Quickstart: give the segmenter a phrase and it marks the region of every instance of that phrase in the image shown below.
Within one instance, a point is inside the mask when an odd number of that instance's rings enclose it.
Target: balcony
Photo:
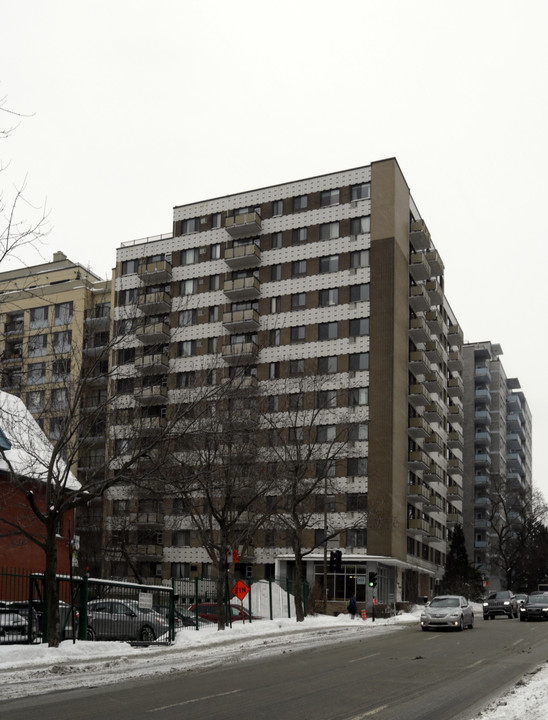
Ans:
[[[260,233],[262,228],[262,221],[260,215],[254,211],[249,213],[245,213],[231,217],[227,217],[225,225],[225,228],[232,238],[236,239]]]
[[[236,343],[224,345],[222,349],[222,356],[224,361],[230,364],[239,365],[244,365],[254,360],[258,352],[258,344],[254,342],[238,342]]]
[[[164,321],[165,322],[156,322],[146,323],[138,327],[136,331],[136,335],[139,341],[144,345],[153,344],[163,344],[169,342],[170,336],[170,327],[168,322]]]
[[[436,452],[441,453],[443,449],[443,442],[441,436],[435,432],[431,432],[424,441],[423,445],[423,449],[427,452]]]
[[[140,310],[147,314],[156,314],[167,313],[171,308],[171,296],[164,291],[156,291],[141,295],[138,299],[138,306]]]
[[[256,331],[259,327],[260,323],[259,314],[257,310],[250,308],[236,311],[231,311],[223,313],[222,324],[230,332],[235,332],[244,333]]]
[[[521,435],[517,433],[509,433],[507,436],[507,449],[514,451],[523,451],[523,443]]]
[[[474,377],[475,383],[484,385],[488,385],[491,381],[491,377],[490,368],[487,366],[480,365],[482,366],[476,366],[474,370]]]
[[[426,343],[430,338],[430,334],[425,321],[423,317],[410,318],[409,335],[410,339],[416,344]]]
[[[456,477],[462,477],[464,470],[463,462],[458,458],[449,458],[447,464],[447,473],[451,478]]]
[[[437,250],[433,249],[426,252],[426,258],[430,266],[433,276],[439,276],[443,275],[444,271],[444,264]]]
[[[444,508],[442,498],[438,494],[434,492],[430,492],[428,504],[429,512],[443,512]]]
[[[425,504],[428,502],[430,495],[430,490],[424,485],[420,485],[417,484],[413,485],[408,485],[408,502],[414,505],[421,504]]]
[[[430,462],[428,469],[423,473],[423,479],[430,484],[440,484],[445,485],[444,472],[441,467],[434,462]]]
[[[414,253],[410,255],[409,270],[410,274],[415,282],[421,282],[431,277],[432,273],[424,252],[417,253]]]
[[[474,485],[479,487],[483,487],[484,488],[489,486],[490,484],[490,476],[487,474],[475,474],[474,477]]]
[[[409,294],[409,304],[415,313],[426,312],[432,304],[428,293],[424,284],[411,286]]]
[[[448,369],[452,372],[456,372],[461,374],[463,370],[463,364],[462,355],[460,351],[450,351],[448,355],[448,359],[447,363]]]
[[[164,260],[159,261],[139,264],[138,269],[138,274],[146,285],[151,285],[159,283],[164,283],[171,282],[172,274],[172,267],[171,262]]]
[[[449,397],[453,398],[455,397],[462,398],[464,393],[464,387],[462,379],[459,377],[452,377],[448,379],[447,388],[447,392]]]
[[[17,320],[9,322],[5,324],[5,335],[13,335],[22,334],[24,330],[24,322],[21,318],[21,320]]]
[[[457,449],[461,451],[463,450],[463,437],[461,433],[453,430],[448,433],[447,438],[447,446],[453,450]]]
[[[487,409],[477,409],[476,407],[474,415],[474,421],[476,425],[486,426],[490,426],[491,422],[491,412]]]
[[[224,259],[227,265],[232,269],[256,267],[261,263],[261,254],[260,247],[254,243],[250,243],[246,245],[228,248],[225,251]]]
[[[430,234],[423,220],[419,220],[411,223],[409,236],[410,242],[414,250],[417,251],[426,250],[431,244]]]
[[[440,284],[437,280],[429,280],[426,284],[426,288],[430,296],[433,305],[440,305],[443,300],[443,290]]]
[[[158,432],[163,431],[167,424],[167,420],[164,414],[146,417],[141,418],[139,426],[138,431],[145,433],[154,433]],[[166,408],[162,408],[163,411]]]
[[[475,432],[474,437],[474,442],[475,446],[482,447],[486,447],[490,445],[491,441],[491,433],[487,430],[482,430],[480,429]]]
[[[462,525],[463,521],[463,517],[462,513],[457,512],[447,513],[447,523],[448,527],[453,527],[456,525]]]
[[[146,561],[161,560],[163,556],[163,545],[142,544],[138,544],[136,547],[135,559],[139,561]]]
[[[431,340],[426,343],[425,350],[426,356],[432,363],[441,364],[443,361],[445,354],[441,344],[438,340]]]
[[[462,428],[464,419],[463,414],[463,408],[458,405],[450,405],[448,408],[448,420],[450,424],[454,426],[456,425]]]
[[[225,280],[223,289],[226,296],[231,300],[248,300],[258,298],[260,295],[260,284],[259,279],[253,276],[243,278],[239,278],[232,280]]]
[[[86,357],[90,357],[95,358],[100,356],[104,354],[107,350],[109,340],[107,339],[100,341],[93,342],[84,345],[83,353]]]
[[[167,373],[169,369],[169,360],[167,355],[163,353],[154,353],[145,355],[135,358],[135,368],[146,374]]]
[[[86,311],[84,321],[86,326],[93,328],[93,330],[105,330],[109,328],[110,324],[110,309],[106,309],[102,307],[97,307]]]
[[[444,540],[443,533],[442,529],[431,524],[428,531],[428,537],[426,538],[426,542],[438,542]]]
[[[459,485],[453,482],[449,482],[447,486],[447,495],[448,499],[454,501],[463,499],[463,488]]]
[[[146,386],[136,393],[136,400],[143,405],[159,404],[166,403],[168,395],[167,386],[160,384],[156,384],[154,385]]]
[[[419,439],[427,437],[430,432],[430,428],[428,424],[423,417],[410,417],[408,423],[408,435],[414,439]]]
[[[439,311],[437,309],[426,311],[426,322],[431,334],[441,336],[443,332],[444,327],[444,323]]]
[[[424,471],[429,467],[430,461],[426,453],[421,450],[416,450],[414,451],[410,451],[409,455],[408,464],[408,469],[416,471]]]
[[[491,394],[489,388],[485,387],[476,387],[474,395],[474,399],[476,404],[490,404],[491,400]]]
[[[476,467],[486,467],[484,468],[490,467],[491,463],[491,458],[489,453],[485,452],[476,452],[474,456],[474,463]]]
[[[416,408],[420,407],[424,407],[429,404],[431,400],[430,396],[425,387],[421,384],[414,384],[410,386],[408,398],[409,404]]]
[[[420,350],[417,350],[410,352],[409,363],[409,370],[415,377],[420,376],[424,376],[430,369],[430,364],[426,357],[424,351]]]
[[[523,421],[520,413],[509,413],[507,416],[507,428],[510,432],[514,433],[518,433],[523,432]]]
[[[507,455],[507,467],[509,471],[523,473],[525,472],[524,461],[520,453],[511,453]]]
[[[444,380],[439,372],[435,371],[427,373],[423,381],[426,388],[430,393],[435,393],[439,395],[443,394],[444,384]]]
[[[429,529],[429,524],[427,520],[416,518],[408,518],[408,532],[412,535],[417,536],[421,536],[428,535]]]
[[[433,402],[426,406],[423,413],[423,417],[430,423],[436,423],[441,424],[443,423],[444,413],[443,409],[440,404],[436,402]]]
[[[163,528],[164,522],[164,517],[162,513],[158,512],[140,512],[136,514],[131,513],[129,517],[130,523],[135,523],[137,525],[157,525]]]
[[[447,338],[449,347],[456,347],[461,348],[463,344],[463,333],[461,328],[457,325],[450,325],[448,329]]]
[[[489,497],[485,495],[479,495],[474,498],[474,505],[481,507],[488,507],[491,505],[491,501]]]

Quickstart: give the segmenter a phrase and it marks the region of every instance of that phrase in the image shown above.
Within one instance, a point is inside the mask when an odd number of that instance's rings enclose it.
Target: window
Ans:
[[[211,245],[210,254],[211,260],[213,260],[220,259],[221,253],[221,245],[219,243]]]
[[[71,360],[67,358],[54,360],[52,364],[52,382],[60,382],[65,381],[69,378],[71,371]]]
[[[368,386],[363,388],[351,388],[349,391],[349,406],[364,406],[368,404]]]
[[[135,358],[135,348],[125,348],[118,351],[118,364],[126,364],[133,363]]]
[[[133,289],[128,289],[120,291],[119,299],[120,305],[128,305],[137,303],[138,296],[137,295],[137,291],[134,287]]]
[[[364,423],[360,423],[358,424],[354,424],[349,427],[348,435],[348,439],[354,442],[359,441],[363,441],[368,439],[368,424]]]
[[[212,229],[220,228],[221,226],[221,213],[213,213],[211,217],[211,225]]]
[[[268,412],[272,413],[277,412],[278,412],[279,408],[279,396],[277,395],[269,395],[268,400]]]
[[[339,237],[339,222],[331,222],[329,223],[325,223],[320,225],[320,240],[327,240],[334,239]]]
[[[182,223],[182,234],[188,234],[200,231],[199,230],[199,218],[191,218],[193,219],[184,220]]]
[[[181,530],[174,532],[173,537],[173,543],[172,543],[174,547],[181,547],[190,546],[190,530]]]
[[[297,260],[292,262],[292,276],[300,276],[306,274],[306,260]]]
[[[347,547],[367,547],[367,528],[359,528],[347,530],[346,535],[347,540],[346,543]]]
[[[198,291],[198,281],[197,277],[192,279],[189,279],[181,281],[180,286],[180,293],[182,296],[196,294]]]
[[[46,355],[47,349],[47,335],[45,334],[29,337],[28,343],[28,357],[37,357]]]
[[[179,316],[178,321],[180,327],[192,325],[196,324],[197,316],[196,309],[186,309],[188,310],[183,310],[179,312]]]
[[[138,272],[138,259],[131,259],[133,260],[122,261],[122,276],[126,275],[135,274]]]
[[[271,244],[271,248],[274,249],[278,249],[282,247],[282,232],[274,232],[272,235]]]
[[[195,355],[196,344],[196,340],[190,340],[186,341],[182,341],[178,343],[178,357],[190,357]]]
[[[308,195],[300,195],[293,198],[293,209],[294,211],[307,209],[308,205]]]
[[[53,334],[53,352],[56,354],[60,354],[69,352],[71,348],[72,336],[72,331],[61,331]]]
[[[270,331],[270,345],[273,346],[278,346],[280,345],[280,341],[281,333],[280,329],[274,329]]]
[[[180,579],[190,578],[190,564],[187,562],[171,562],[171,578]]]
[[[369,335],[369,318],[361,318],[357,319],[351,319],[349,325],[349,335],[352,337],[366,336]]]
[[[193,370],[188,372],[178,373],[177,376],[177,388],[183,388],[194,387],[195,383],[195,374]]]
[[[48,306],[42,306],[44,307],[31,308],[30,313],[30,329],[38,329],[47,327],[48,323]]]
[[[216,274],[215,275],[211,275],[209,281],[209,287],[210,291],[214,291],[219,290],[220,286],[220,275]]]
[[[283,213],[283,201],[281,200],[277,200],[272,202],[272,215],[275,216],[281,216]]]
[[[352,218],[351,221],[351,234],[356,235],[370,232],[370,216],[362,216],[364,217]]]
[[[370,183],[363,183],[352,186],[351,191],[351,200],[354,201],[364,199],[368,199],[370,196]]]
[[[347,505],[347,511],[365,511],[367,508],[367,494],[363,493],[348,493],[346,497]]]
[[[335,425],[324,425],[317,427],[317,442],[322,443],[333,442],[335,439],[337,434]]]
[[[36,413],[44,411],[45,399],[45,393],[44,389],[39,391],[33,391],[27,393],[27,398],[26,402],[28,410],[32,413]]]
[[[51,395],[51,399],[52,409],[55,411],[60,410],[64,410],[68,408],[68,392],[66,388],[61,388],[52,390]]]
[[[117,381],[116,389],[118,394],[122,395],[126,395],[128,394],[132,395],[134,392],[134,378],[123,378]]]
[[[292,234],[292,244],[295,245],[301,244],[306,242],[307,238],[307,227],[303,228],[297,228],[293,229]]]
[[[336,339],[338,336],[338,322],[328,322],[326,323],[320,323],[318,326],[318,340],[325,340]]]
[[[281,280],[281,272],[282,268],[281,264],[271,265],[271,281],[277,281]]]
[[[271,362],[269,365],[269,379],[275,379],[280,377],[280,373],[279,362]]]
[[[318,392],[318,403],[320,408],[333,408],[337,407],[337,390],[325,390]]]
[[[292,443],[302,442],[303,438],[303,427],[290,427],[289,429],[288,436],[289,442]]]
[[[366,284],[354,285],[350,285],[350,302],[360,302],[369,300],[369,285],[367,282]]]
[[[329,273],[338,271],[339,267],[339,255],[333,255],[331,256],[325,256],[320,258],[320,273]]]
[[[191,249],[183,250],[181,253],[181,264],[184,265],[196,264],[199,260],[199,252],[198,248],[193,248]]]
[[[300,343],[305,342],[305,325],[297,326],[291,328],[290,334],[291,342],[294,343]]]
[[[305,367],[305,363],[304,359],[300,358],[301,359],[296,359],[290,360],[289,372],[291,376],[296,376],[304,374]]]
[[[55,305],[54,314],[54,325],[60,325],[71,324],[73,317],[73,301],[60,303]]]
[[[362,476],[366,476],[368,471],[368,457],[361,457],[357,458],[347,458],[347,474],[349,477]]]
[[[338,304],[338,288],[332,288],[328,289],[323,289],[319,291],[319,306],[324,307],[333,306]]]
[[[324,207],[340,203],[339,202],[340,191],[337,187],[337,189],[322,191],[320,197],[320,206]]]
[[[292,410],[296,410],[303,409],[304,405],[304,395],[302,392],[300,392],[289,394],[289,408]]]
[[[366,353],[355,353],[349,355],[349,370],[352,371],[369,370],[369,353],[365,352]]]
[[[270,307],[270,312],[273,313],[279,313],[281,310],[281,296],[276,296],[271,298]]]
[[[209,338],[208,339],[208,352],[209,354],[213,354],[217,353],[218,349],[218,338],[216,337],[211,337]]]
[[[209,309],[209,314],[208,316],[210,324],[212,322],[218,322],[219,316],[219,307],[217,306],[211,306]]]
[[[326,460],[318,460],[316,463],[316,475],[318,478],[331,477],[335,477],[336,473],[336,461],[333,459]]]
[[[39,363],[32,363],[28,365],[27,383],[30,385],[42,384],[45,383],[46,375],[46,365],[44,361]]]
[[[295,293],[291,295],[291,305],[292,309],[300,308],[305,307],[306,303],[306,292],[300,293]]]
[[[338,360],[337,356],[328,356],[326,357],[320,357],[318,360],[318,369],[319,373],[324,374],[332,374],[337,372],[338,366]]]
[[[367,267],[369,264],[369,250],[358,250],[350,253],[350,267],[353,268]]]

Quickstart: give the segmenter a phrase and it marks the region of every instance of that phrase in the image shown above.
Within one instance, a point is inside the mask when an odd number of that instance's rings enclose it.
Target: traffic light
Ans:
[[[329,570],[331,573],[335,572],[335,552],[331,550],[330,555]]]
[[[338,551],[335,551],[335,572],[339,572],[338,573],[342,572],[342,553],[340,550],[336,550]]]
[[[369,572],[369,586],[374,589],[377,585],[377,572]]]

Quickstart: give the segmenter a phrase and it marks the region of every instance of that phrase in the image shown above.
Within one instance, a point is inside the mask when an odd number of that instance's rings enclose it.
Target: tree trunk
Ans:
[[[58,647],[60,642],[59,598],[57,579],[57,518],[48,518],[46,524],[46,556],[44,582],[47,604],[48,630],[48,647]]]
[[[294,548],[295,554],[295,568],[294,591],[295,603],[296,621],[300,622],[304,621],[304,613],[302,591],[303,569],[302,556],[300,551],[301,549],[300,544],[296,543]]]

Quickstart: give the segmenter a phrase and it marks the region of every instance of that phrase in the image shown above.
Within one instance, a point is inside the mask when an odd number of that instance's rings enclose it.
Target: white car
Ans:
[[[2,608],[0,611],[0,644],[15,643],[28,643],[28,627],[27,620],[16,612]]]
[[[435,596],[430,603],[425,607],[421,615],[420,624],[423,631],[436,628],[452,628],[461,632],[465,627],[474,628],[474,617],[473,608],[465,597],[456,595]]]

